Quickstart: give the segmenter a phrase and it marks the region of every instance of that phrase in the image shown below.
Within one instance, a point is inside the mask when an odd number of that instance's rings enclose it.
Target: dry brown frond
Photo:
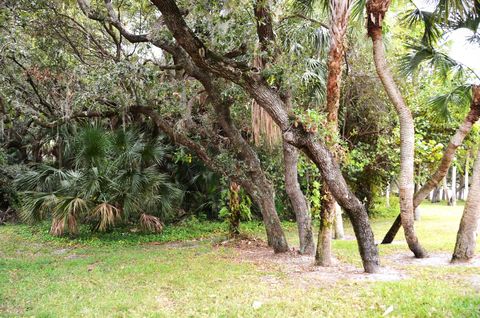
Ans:
[[[52,221],[51,229],[50,230],[50,234],[53,236],[62,236],[64,233],[65,224],[65,220],[62,218],[53,218]]]
[[[145,232],[155,233],[159,233],[162,232],[164,226],[160,219],[157,217],[143,213],[140,216],[139,220],[140,228]]]
[[[115,221],[121,219],[121,211],[117,207],[105,202],[98,205],[92,210],[92,214],[99,219],[99,223],[97,227],[98,231],[104,231],[115,224]]]

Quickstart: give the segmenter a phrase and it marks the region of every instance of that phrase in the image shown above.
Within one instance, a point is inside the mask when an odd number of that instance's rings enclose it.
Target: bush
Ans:
[[[391,196],[390,199],[390,207],[386,207],[386,201],[385,197],[381,196],[383,197],[377,197],[374,199],[373,206],[370,212],[372,217],[377,218],[392,218],[396,217],[399,213],[400,211],[399,198],[395,196]]]

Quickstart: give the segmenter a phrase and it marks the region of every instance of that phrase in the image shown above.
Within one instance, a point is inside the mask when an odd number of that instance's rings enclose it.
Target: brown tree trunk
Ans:
[[[298,182],[297,163],[298,165],[298,150],[283,140],[284,168],[285,189],[296,216],[300,246],[298,251],[302,254],[313,254],[315,248],[313,238],[311,218],[306,200]],[[274,63],[276,53],[268,51],[275,40],[270,9],[267,1],[261,0],[257,0],[254,6],[254,12],[257,22],[257,34],[261,50],[264,54],[262,58],[256,57],[254,60],[253,66],[260,70],[268,63]],[[277,136],[281,136],[280,129],[267,112],[254,100],[252,106],[252,116],[257,116],[255,119],[256,123],[265,125],[267,129],[267,143],[270,146],[278,140]],[[288,91],[283,98],[285,106],[285,110],[289,113],[292,109],[291,100],[291,95]],[[259,133],[255,126],[253,126],[254,138],[258,138]]]
[[[233,181],[230,182],[229,197],[229,206],[230,214],[228,219],[229,221],[229,235],[232,237],[237,237],[240,233],[240,196],[239,198],[240,185]]]
[[[371,273],[377,271],[379,266],[378,251],[365,207],[361,203],[349,189],[342,175],[340,170],[328,148],[319,140],[317,136],[311,133],[302,124],[294,126],[285,110],[285,106],[278,92],[272,89],[261,76],[244,72],[228,61],[222,62],[222,57],[209,50],[193,32],[188,26],[174,0],[152,0],[153,4],[162,12],[165,24],[171,32],[179,46],[188,53],[193,63],[205,72],[214,77],[221,77],[240,86],[265,109],[280,128],[286,141],[305,152],[319,168],[334,197],[348,214],[355,232],[360,253],[365,271]],[[162,43],[158,43],[167,50],[173,51],[170,47]]]
[[[472,181],[470,192],[465,205],[463,214],[457,236],[456,244],[452,258],[452,262],[465,262],[470,260],[474,257],[476,245],[477,234],[480,218],[480,147],[479,149],[476,161],[473,168]]]
[[[327,185],[323,181],[322,188],[322,197],[320,213],[320,223],[318,237],[318,241],[315,258],[315,264],[321,266],[331,266],[332,264],[331,246],[333,225],[335,214],[335,208],[336,202],[329,190]]]
[[[342,70],[344,51],[344,39],[349,16],[350,0],[332,0],[329,2],[330,8],[330,25],[329,29],[330,37],[330,46],[328,58],[327,94],[327,118],[328,138],[327,142],[331,143],[338,136],[338,111],[339,105]],[[316,254],[316,264],[323,266],[330,266],[332,262],[331,259],[331,245],[333,224],[336,214],[336,202],[329,189],[327,184],[323,181],[322,186],[322,203],[320,217],[321,216]],[[335,155],[335,149],[331,150]]]
[[[455,155],[457,149],[462,143],[464,139],[469,133],[474,125],[480,117],[480,85],[472,85],[472,95],[473,97],[469,112],[460,126],[450,141],[444,152],[441,162],[435,172],[430,178],[414,196],[414,207],[418,207],[423,200],[427,197],[432,190],[436,189],[448,173],[448,170]],[[401,226],[399,220],[401,215],[399,215],[383,239],[382,244],[388,244],[392,242]]]
[[[382,21],[390,3],[388,0],[368,0],[367,5],[368,33],[372,40],[373,44],[373,55],[377,73],[390,99],[394,105],[400,121],[401,156],[400,161],[399,191],[401,215],[401,222],[404,229],[405,237],[410,250],[414,253],[415,257],[420,258],[426,257],[426,253],[420,244],[414,230],[414,207],[413,203],[414,187],[414,125],[413,118],[409,109],[405,103],[389,69],[387,63],[383,45],[382,30]]]
[[[299,250],[300,254],[313,254],[315,247],[313,237],[311,219],[306,199],[302,192],[298,179],[297,167],[298,157],[298,150],[293,146],[283,141],[283,147],[285,175],[285,186],[286,192],[290,200],[295,213],[300,243]]]

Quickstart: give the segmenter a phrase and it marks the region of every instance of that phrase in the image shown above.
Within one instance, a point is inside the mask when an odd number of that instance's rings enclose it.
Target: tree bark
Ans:
[[[390,99],[394,105],[400,121],[401,156],[400,161],[399,192],[401,216],[401,222],[404,229],[405,236],[408,246],[417,258],[422,258],[428,256],[420,244],[414,230],[414,206],[413,202],[414,188],[414,125],[413,118],[409,109],[405,103],[389,69],[387,63],[383,45],[382,32],[382,21],[390,3],[388,0],[368,0],[367,5],[368,29],[368,33],[372,40],[373,44],[373,55],[377,73]]]
[[[327,101],[326,105],[327,113],[327,126],[328,130],[327,143],[332,144],[337,137],[338,133],[338,111],[339,107],[342,70],[342,64],[344,53],[344,39],[350,11],[350,0],[329,0],[331,18],[329,30],[330,36],[330,45],[328,59],[328,72],[326,88]],[[331,257],[331,245],[333,224],[336,213],[336,202],[329,189],[327,184],[323,181],[322,186],[322,203],[320,216],[321,218],[320,223],[316,256],[316,264],[322,266],[329,266],[332,264]],[[335,147],[331,150],[335,155]],[[344,224],[338,222],[337,225]]]
[[[470,260],[474,257],[476,244],[477,234],[480,218],[480,147],[479,149],[476,161],[473,168],[472,180],[472,184],[470,192],[465,205],[457,236],[456,244],[452,258],[452,262],[465,262]]]
[[[296,148],[286,142],[283,142],[284,166],[285,186],[286,192],[290,200],[295,213],[300,243],[299,250],[300,254],[313,254],[315,247],[312,230],[311,218],[306,200],[300,187],[298,180],[297,166],[298,158],[298,152]]]
[[[297,170],[298,158],[298,150],[294,147],[283,140],[284,168],[285,189],[295,213],[300,244],[299,249],[300,254],[313,254],[315,248],[312,230],[311,218],[305,197],[298,182],[298,174]],[[254,14],[256,18],[256,22],[257,34],[261,51],[264,53],[262,57],[257,57],[254,61],[254,67],[261,69],[269,63],[274,63],[276,52],[271,51],[273,42],[275,41],[275,34],[273,28],[271,12],[267,2],[263,0],[256,0],[254,7]],[[260,107],[260,114],[263,113],[266,120],[272,128],[269,140],[270,146],[276,139],[276,135],[281,133],[278,127],[264,109]],[[288,89],[286,93],[283,97],[286,112],[292,111],[291,95]],[[259,106],[254,99],[252,111]]]
[[[235,62],[223,58],[219,55],[209,50],[205,46],[187,25],[174,0],[152,0],[153,4],[161,11],[166,25],[173,35],[177,42],[188,54],[197,67],[210,74],[230,81],[238,85],[254,98],[261,107],[265,109],[280,128],[286,141],[305,152],[319,168],[334,197],[345,210],[351,220],[357,239],[360,254],[365,271],[371,273],[378,270],[379,262],[377,249],[366,209],[350,190],[347,185],[335,160],[325,144],[318,140],[317,136],[309,132],[307,128],[300,124],[295,126],[285,110],[285,106],[278,92],[270,87],[261,75],[253,74],[243,66]]]
[[[327,267],[332,265],[331,245],[333,224],[335,215],[335,207],[336,203],[324,181],[321,189],[322,197],[320,213],[320,223],[318,237],[318,241],[316,253],[315,258],[315,265],[323,266]]]
[[[417,207],[428,195],[432,190],[436,189],[448,173],[448,170],[455,155],[457,149],[462,143],[465,138],[469,133],[474,125],[480,117],[480,85],[472,85],[472,100],[469,112],[462,123],[453,136],[444,152],[443,156],[439,165],[434,174],[430,178],[414,196],[414,206]],[[401,226],[400,222],[396,220],[400,218],[400,214],[383,239],[382,244],[388,244],[392,242]],[[468,194],[468,186],[466,190]]]

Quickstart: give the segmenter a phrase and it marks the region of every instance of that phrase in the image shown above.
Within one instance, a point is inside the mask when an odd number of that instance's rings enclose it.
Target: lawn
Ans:
[[[417,223],[419,238],[432,256],[429,261],[417,261],[412,259],[400,234],[394,244],[380,247],[383,269],[381,274],[368,275],[361,273],[355,240],[334,241],[334,252],[339,261],[335,268],[317,269],[311,265],[311,259],[293,255],[275,256],[255,239],[238,245],[225,241],[225,225],[218,223],[190,222],[186,224],[168,228],[162,235],[142,235],[135,233],[117,231],[109,234],[91,237],[84,233],[76,240],[50,238],[46,233],[48,227],[40,226],[32,228],[22,225],[11,225],[0,227],[0,317],[293,317],[480,317],[480,262],[467,266],[445,265],[452,250],[463,206],[451,207],[427,204],[422,206],[422,220]],[[381,240],[392,219],[374,219],[373,226],[377,240]],[[256,223],[243,224],[243,230],[252,237],[264,237],[260,226]],[[296,244],[295,224],[287,223],[286,227],[291,246]],[[352,237],[352,229],[346,224],[347,239]]]

